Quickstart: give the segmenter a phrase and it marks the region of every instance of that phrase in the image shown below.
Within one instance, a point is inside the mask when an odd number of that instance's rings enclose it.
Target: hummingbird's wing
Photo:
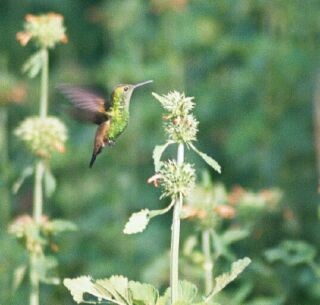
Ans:
[[[61,85],[57,87],[59,91],[69,99],[75,108],[72,112],[74,115],[80,119],[98,124],[100,124],[108,119],[106,112],[106,103],[104,98],[93,92],[87,89],[81,87],[66,85]]]

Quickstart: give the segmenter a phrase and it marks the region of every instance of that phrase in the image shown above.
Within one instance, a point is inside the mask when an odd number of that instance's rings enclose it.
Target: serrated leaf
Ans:
[[[23,184],[26,179],[32,175],[34,171],[34,167],[33,166],[29,166],[25,168],[24,169],[21,173],[21,174],[14,184],[13,183],[12,191],[15,195],[17,193]]]
[[[14,293],[17,289],[18,289],[22,282],[26,274],[27,269],[27,265],[22,265],[18,267],[14,270],[13,276],[13,280],[12,287]]]
[[[42,51],[41,50],[35,53],[31,56],[27,60],[24,64],[22,68],[22,72],[25,73],[27,73],[30,78],[34,78],[40,71],[42,67],[43,63]]]
[[[117,292],[127,304],[131,304],[132,302],[129,293],[129,283],[127,278],[123,276],[121,276],[115,275],[117,276],[112,276],[110,279],[110,283],[112,284],[114,288]]]
[[[170,303],[170,297],[169,290],[167,289],[164,295],[159,297],[157,301],[156,305],[169,305]]]
[[[103,295],[104,295],[103,299],[118,304],[124,304],[131,305],[131,299],[129,295],[128,286],[128,279],[122,276],[112,276],[111,278],[98,280],[96,282],[96,287],[100,292],[104,291]]]
[[[231,265],[231,271],[227,273],[225,273],[215,278],[215,286],[211,293],[209,294],[205,300],[206,303],[214,296],[222,290],[231,282],[236,279],[239,274],[250,264],[251,260],[247,257],[238,260]]]
[[[126,234],[134,234],[139,233],[145,230],[145,229],[148,224],[150,219],[149,214],[150,211],[148,209],[144,209],[140,211],[132,214],[125,226],[125,227],[123,231]]]
[[[86,302],[84,299],[84,295],[87,294],[94,296],[99,300],[106,299],[110,298],[109,297],[109,295],[105,298],[105,295],[103,294],[97,289],[89,276],[82,276],[77,278],[71,279],[68,278],[64,279],[63,283],[65,286],[70,292],[75,302],[79,303]]]
[[[179,281],[178,294],[178,299],[187,303],[192,303],[195,299],[197,295],[197,287],[193,284],[187,281]]]
[[[140,303],[141,302],[145,305],[155,305],[157,302],[159,295],[158,291],[151,285],[147,284],[143,284],[139,282],[134,281],[130,281],[129,283],[129,287],[132,295],[133,302],[136,303],[136,301]]]
[[[197,287],[193,284],[187,281],[179,281],[178,289],[178,293],[177,302],[173,303],[176,304],[178,304],[177,303],[181,305],[184,304],[190,304],[194,302],[197,296]],[[171,288],[168,288],[166,292],[167,295],[168,293],[168,297],[171,298]]]
[[[76,231],[77,229],[77,227],[73,222],[65,220],[60,219],[56,219],[51,221],[45,226],[45,229],[47,232],[55,235],[61,233],[61,232],[72,231]]]
[[[45,194],[47,198],[50,198],[54,192],[56,188],[56,180],[51,171],[47,168],[44,173],[44,180]]]
[[[158,172],[160,170],[161,166],[161,157],[163,153],[169,145],[173,144],[173,142],[169,141],[162,145],[156,145],[153,151],[153,156],[155,172]]]
[[[213,158],[202,152],[197,149],[192,143],[188,143],[188,144],[203,160],[210,166],[219,173],[221,173],[221,167],[218,163],[218,162],[213,159]]]

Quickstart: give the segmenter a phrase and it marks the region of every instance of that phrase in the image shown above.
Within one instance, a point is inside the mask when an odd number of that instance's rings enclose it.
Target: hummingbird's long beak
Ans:
[[[134,89],[138,88],[139,87],[153,82],[153,80],[147,80],[149,81],[145,81],[134,85]]]

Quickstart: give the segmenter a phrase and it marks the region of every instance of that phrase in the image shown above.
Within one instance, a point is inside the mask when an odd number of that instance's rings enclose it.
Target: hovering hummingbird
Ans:
[[[107,101],[102,97],[84,88],[66,85],[61,85],[57,88],[72,102],[79,117],[98,125],[95,136],[93,151],[89,167],[92,168],[97,156],[105,146],[112,145],[114,144],[116,139],[120,136],[127,126],[129,118],[129,107],[132,94],[135,89],[146,84],[153,82],[153,79],[133,85],[131,84],[120,84],[115,87],[112,93],[109,101]]]

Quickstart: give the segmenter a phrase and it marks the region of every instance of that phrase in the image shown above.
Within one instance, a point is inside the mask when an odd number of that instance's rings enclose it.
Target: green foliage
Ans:
[[[300,264],[309,264],[313,262],[316,256],[316,251],[315,247],[303,241],[291,240],[285,240],[277,247],[267,250],[265,253],[266,258],[271,262],[281,261],[281,262],[289,265],[290,266],[294,266]]]
[[[216,161],[212,158],[206,154],[200,151],[191,143],[189,143],[189,146],[211,167],[216,171],[219,173],[221,173],[221,166],[219,165],[217,161]]]
[[[170,289],[167,289],[163,295],[160,295],[156,288],[151,285],[129,280],[122,276],[113,276],[108,279],[94,280],[89,277],[83,276],[75,279],[64,279],[64,285],[69,289],[74,300],[78,303],[102,303],[105,301],[120,305],[167,305],[170,298]],[[175,304],[198,304],[199,297],[197,294],[197,290],[196,286],[186,281],[179,282],[178,299]]]
[[[42,50],[39,50],[30,57],[24,64],[22,70],[25,74],[26,72],[30,78],[33,78],[37,76],[41,70],[43,66],[43,59]]]
[[[153,223],[144,234],[133,238],[120,235],[119,223],[124,224],[131,213],[146,207],[150,210],[159,208],[156,202],[160,194],[142,183],[153,171],[150,154],[156,143],[164,143],[165,139],[160,140],[161,132],[158,106],[150,101],[149,88],[136,93],[137,102],[131,105],[132,117],[127,131],[114,147],[103,152],[99,166],[89,172],[87,165],[91,150],[94,127],[84,126],[67,118],[53,88],[58,83],[87,84],[99,84],[109,90],[117,83],[138,81],[150,78],[155,80],[152,91],[163,92],[175,88],[197,97],[195,113],[200,122],[198,137],[201,149],[223,164],[224,174],[220,177],[226,188],[239,184],[253,190],[276,186],[283,190],[283,205],[273,210],[253,202],[237,210],[237,218],[223,221],[218,233],[223,235],[226,225],[236,229],[240,226],[249,233],[249,238],[229,245],[229,249],[236,258],[246,253],[253,262],[237,283],[225,291],[216,302],[237,305],[316,305],[320,299],[318,281],[307,265],[288,266],[280,261],[271,263],[261,254],[283,240],[298,238],[319,250],[318,234],[319,229],[317,184],[312,119],[314,89],[318,86],[315,80],[319,64],[319,1],[259,1],[209,1],[133,0],[117,1],[111,0],[73,1],[31,1],[1,0],[0,19],[0,105],[12,98],[14,83],[21,83],[21,65],[35,50],[31,47],[21,48],[13,37],[22,27],[22,18],[26,13],[58,11],[64,15],[70,42],[53,53],[50,66],[51,98],[50,111],[62,117],[68,127],[70,140],[65,153],[53,160],[51,168],[60,186],[45,205],[46,212],[54,218],[72,219],[80,228],[79,233],[59,237],[59,243],[62,250],[58,255],[63,264],[60,270],[63,275],[92,274],[96,277],[119,272],[139,281],[148,272],[148,282],[165,284],[167,256],[162,255],[162,267],[147,270],[155,255],[166,252],[168,227],[166,216]],[[10,187],[30,161],[13,136],[13,131],[22,119],[37,109],[38,83],[30,79],[27,94],[21,105],[6,102],[9,121],[7,128],[9,140],[8,150],[11,162],[5,164],[9,174],[8,183]],[[21,265],[24,252],[13,242],[4,242],[9,238],[4,229],[0,234],[0,270],[0,304],[23,304],[26,300],[27,282],[23,282],[18,294],[11,295],[11,274],[16,267]],[[12,196],[11,215],[17,215],[29,208],[32,194],[31,179],[27,179],[17,194]],[[46,290],[46,301],[51,304],[68,303],[69,297],[62,287],[50,288]],[[249,291],[243,299],[234,299],[236,292],[244,287]],[[193,229],[190,222],[181,235],[184,241]],[[196,167],[206,165],[197,158],[193,158]],[[0,187],[4,185],[4,171],[0,171]],[[221,256],[218,266],[225,264],[226,257]],[[184,266],[181,271],[188,275],[189,269]],[[166,154],[170,157],[170,146]]]
[[[225,273],[215,278],[215,286],[212,292],[207,296],[206,301],[207,302],[218,293],[222,290],[231,282],[237,278],[240,273],[242,273],[245,268],[249,265],[251,261],[249,258],[245,257],[245,258],[239,260],[235,262],[231,265],[231,271],[227,273]]]

